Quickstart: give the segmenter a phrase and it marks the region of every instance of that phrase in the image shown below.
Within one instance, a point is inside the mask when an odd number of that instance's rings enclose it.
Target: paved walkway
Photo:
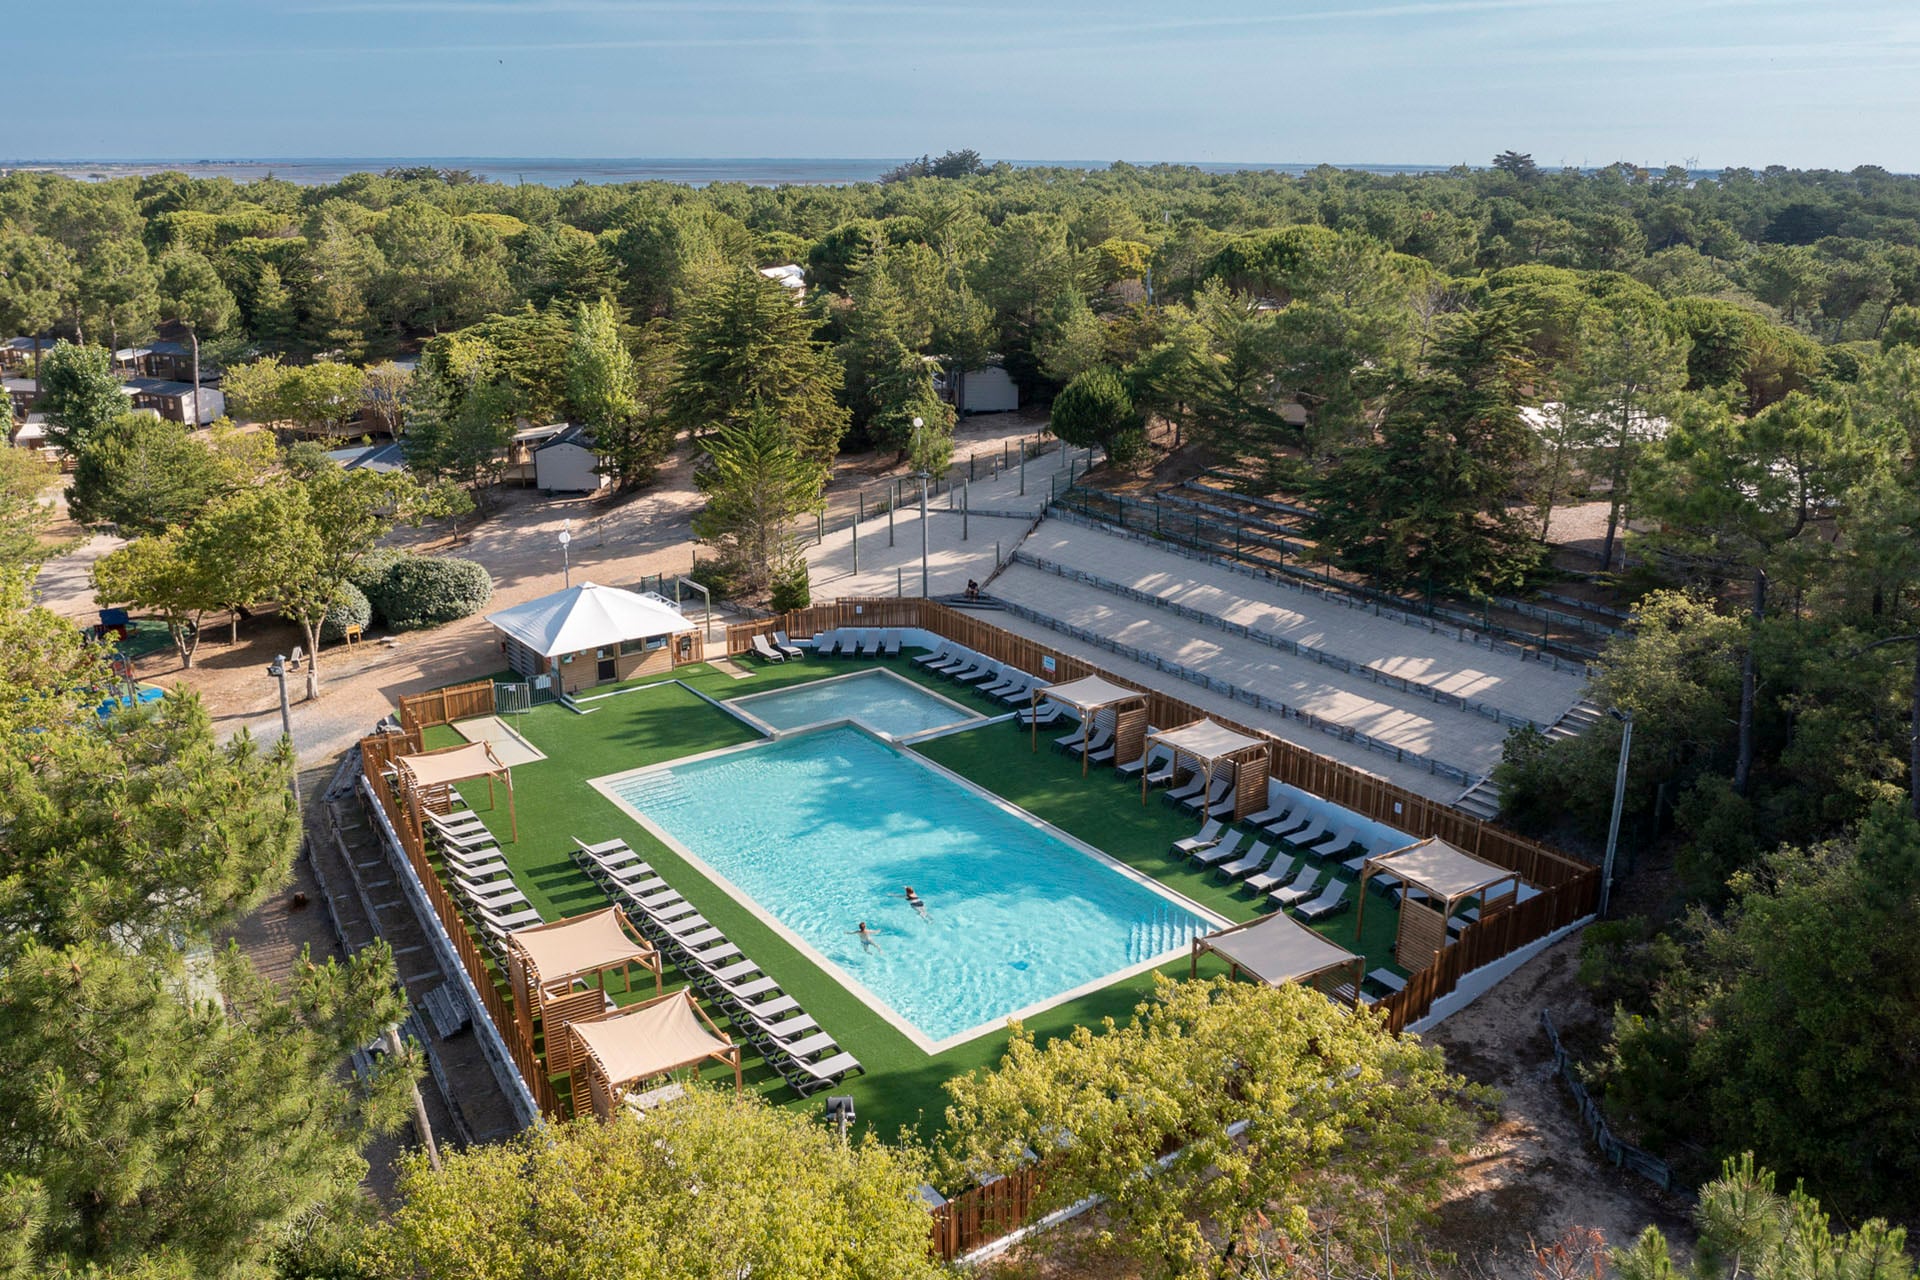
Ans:
[[[992,594],[1038,613],[1140,650],[1298,710],[1366,734],[1378,741],[1449,764],[1475,775],[1486,773],[1498,762],[1507,729],[1496,720],[1433,702],[1418,694],[1372,684],[1305,658],[1201,625],[1081,583],[1016,563],[995,580]],[[1319,751],[1339,739],[1296,725],[1306,736],[1292,739]],[[1164,676],[1157,683],[1170,690],[1199,687]],[[1365,753],[1379,760],[1389,760],[1378,752]]]
[[[1008,612],[983,613],[983,620],[1012,633],[1027,637],[1142,686],[1156,688],[1208,712],[1246,726],[1271,732],[1274,736],[1388,780],[1418,794],[1451,804],[1462,788],[1460,783],[1360,746],[1188,682],[1167,673],[1058,632]],[[995,595],[1006,578],[1019,570],[1015,567],[995,585]]]
[[[894,513],[892,544],[889,548],[888,519],[884,516],[864,522],[858,532],[859,573],[854,573],[854,531],[850,526],[827,534],[823,542],[806,547],[812,595],[817,602],[847,596],[921,595],[921,524],[917,503]],[[984,583],[993,571],[996,553],[1006,557],[1031,524],[1031,519],[962,515],[932,506],[926,522],[929,595],[938,596],[962,593],[969,580]]]
[[[1240,626],[1338,656],[1380,672],[1547,725],[1559,718],[1582,694],[1583,682],[1576,676],[1458,641],[1450,627],[1433,632],[1276,583],[1271,584],[1213,565],[1062,521],[1048,520],[1021,547],[1024,552]],[[1115,606],[1153,613],[1153,607],[1116,597]],[[1380,686],[1351,679],[1357,693],[1384,692]],[[1348,679],[1323,668],[1322,678],[1340,683]],[[1162,614],[1166,620],[1180,622],[1175,614]]]

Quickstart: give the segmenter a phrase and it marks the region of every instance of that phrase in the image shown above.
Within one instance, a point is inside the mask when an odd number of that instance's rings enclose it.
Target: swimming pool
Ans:
[[[825,723],[851,719],[880,734],[898,739],[984,718],[963,706],[883,669],[870,669],[850,675],[840,676],[782,690],[733,699],[726,705],[761,727],[777,731],[788,731]]]
[[[592,784],[737,896],[929,1053],[941,1050],[1185,952],[1194,936],[1225,923],[1187,900],[925,760],[855,727],[839,726],[596,780]],[[903,899],[910,884],[927,904],[923,915]],[[863,920],[875,934],[870,948],[853,932]]]

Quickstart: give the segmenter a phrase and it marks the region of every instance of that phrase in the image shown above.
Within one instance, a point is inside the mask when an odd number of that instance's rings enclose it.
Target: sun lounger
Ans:
[[[457,878],[463,878],[476,882],[484,882],[494,877],[510,873],[510,869],[504,860],[496,856],[498,850],[490,850],[486,855],[463,862],[449,859],[448,866]]]
[[[864,1068],[853,1054],[844,1052],[821,1061],[810,1063],[782,1056],[774,1065],[776,1069],[796,1092],[803,1096],[838,1083],[849,1074],[856,1073],[864,1074]]]
[[[1296,914],[1310,920],[1316,920],[1352,905],[1345,898],[1351,882],[1337,880],[1328,884],[1318,898],[1296,907]]]
[[[540,913],[530,907],[508,913],[502,913],[481,905],[475,904],[473,909],[478,917],[484,922],[509,932],[515,929],[543,922]]]
[[[1215,866],[1234,856],[1246,839],[1245,833],[1235,830],[1226,834],[1225,838],[1213,845],[1192,854],[1192,861],[1202,866]]]
[[[954,653],[955,647],[950,641],[940,645],[933,649],[921,654],[917,655],[912,659],[914,663],[924,666],[931,666],[948,660]]]
[[[1139,776],[1149,763],[1157,759],[1170,758],[1170,753],[1159,747],[1155,747],[1138,758],[1118,765],[1117,770],[1121,775],[1130,778]]]
[[[1230,880],[1260,871],[1274,855],[1270,842],[1261,841],[1255,843],[1246,853],[1234,861],[1221,863],[1217,869],[1219,874]]]
[[[978,670],[966,670],[954,674],[952,678],[963,684],[979,684],[997,678],[1002,669],[1001,665],[990,660],[984,660]]]
[[[1103,765],[1112,763],[1117,750],[1113,744],[1109,744],[1096,750],[1090,750],[1086,758],[1090,764],[1098,764]]]
[[[1300,860],[1282,849],[1266,869],[1248,877],[1244,885],[1257,894],[1269,893],[1292,878],[1299,870]]]
[[[811,1033],[820,1033],[820,1028],[817,1020],[801,1011],[791,1017],[776,1018],[752,1005],[739,1007],[738,1020],[746,1024],[742,1029],[752,1039],[764,1038],[778,1043],[789,1052],[802,1055],[818,1052],[832,1043],[831,1036],[809,1048],[804,1046],[806,1039],[812,1038]]]
[[[495,838],[483,825],[465,833],[458,834],[441,831],[436,838],[438,843],[445,847],[469,850],[477,847],[497,844]]]
[[[468,808],[444,815],[428,811],[424,813],[425,820],[434,832],[466,835],[477,829],[485,829],[485,824],[478,814]]]
[[[1292,883],[1275,890],[1268,897],[1278,907],[1290,906],[1305,899],[1319,886],[1323,872],[1319,867],[1305,867]]]
[[[1172,802],[1183,802],[1203,795],[1209,787],[1211,780],[1210,775],[1195,772],[1187,782],[1171,789],[1163,795],[1163,799]]]
[[[1020,705],[1029,703],[1037,682],[1030,676],[1020,673],[1015,688],[994,695],[1001,701],[1010,705]]]
[[[1284,819],[1289,811],[1289,802],[1283,802],[1271,805],[1257,813],[1250,815],[1245,821],[1254,826],[1265,827],[1269,824]]]
[[[1330,856],[1341,852],[1355,842],[1352,826],[1341,826],[1329,837],[1314,844],[1309,851],[1318,856]]]
[[[1145,785],[1150,788],[1156,788],[1170,783],[1175,775],[1176,767],[1174,760],[1170,757],[1150,770],[1144,780]]]
[[[1025,675],[1010,668],[1003,668],[998,679],[981,686],[979,691],[988,696],[998,698],[1011,691],[1023,689],[1031,683]]]
[[[1323,818],[1317,818],[1295,834],[1281,836],[1287,842],[1304,851],[1310,851],[1310,846],[1324,836],[1327,830],[1327,821]]]
[[[1222,825],[1218,820],[1210,819],[1194,835],[1173,842],[1170,849],[1170,856],[1186,858],[1202,849],[1211,847],[1220,840],[1222,833]]]
[[[944,675],[949,675],[970,669],[975,666],[983,664],[985,660],[970,650],[956,647],[954,651],[942,662],[930,664],[930,668]]]
[[[889,630],[883,633],[882,650],[885,657],[894,658],[899,656],[902,646],[902,638],[897,630]]]
[[[880,657],[882,642],[882,637],[878,631],[870,631],[863,637],[859,651],[859,656],[871,659]]]
[[[1182,798],[1181,802],[1184,806],[1197,812],[1217,804],[1223,796],[1217,786],[1209,786],[1196,793]],[[1224,798],[1231,799],[1236,798],[1237,788],[1229,786],[1226,791]]]
[[[1366,973],[1366,980],[1382,988],[1389,993],[1396,993],[1404,989],[1406,980],[1385,968],[1376,968]]]
[[[801,647],[793,643],[786,632],[782,630],[776,630],[772,637],[772,647],[790,661],[802,658],[805,652]]]
[[[1213,804],[1207,811],[1209,815],[1230,819],[1237,804],[1237,789],[1230,789],[1225,797]]]
[[[1023,710],[1015,722],[1016,728],[1027,729],[1041,727],[1050,727],[1058,723],[1063,717],[1062,708],[1056,704],[1042,703],[1035,714]]]
[[[1084,751],[1091,752],[1105,748],[1113,739],[1113,730],[1111,726],[1099,727],[1090,738],[1083,744],[1076,735],[1065,740],[1065,749],[1069,754],[1077,757]]]
[[[716,988],[726,993],[726,997],[739,1001],[746,1001],[760,995],[780,991],[777,980],[764,975],[752,977],[758,970],[751,961],[743,959],[724,966],[710,967],[695,960],[696,965],[710,975]]]
[[[778,664],[786,661],[786,655],[780,651],[774,648],[769,638],[763,634],[757,634],[751,638],[751,647],[754,654],[771,664]]]

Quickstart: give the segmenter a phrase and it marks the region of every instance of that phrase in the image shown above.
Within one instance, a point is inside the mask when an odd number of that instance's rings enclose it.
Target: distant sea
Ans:
[[[324,158],[107,160],[0,160],[0,172],[23,170],[59,173],[88,181],[175,171],[198,177],[224,176],[240,182],[271,176],[304,185],[328,185],[352,173],[425,166],[468,171],[478,177],[509,184],[526,183],[554,186],[662,181],[698,186],[727,182],[761,185],[843,185],[872,181],[903,162],[904,158],[855,159],[695,158],[582,159],[474,157],[348,157]],[[1164,162],[1185,164],[1211,174],[1252,170],[1299,174],[1319,166],[1303,163],[1221,162]],[[1449,165],[1397,165],[1347,164],[1334,167],[1380,174],[1410,174],[1445,170]],[[1108,168],[1110,161],[1036,160],[1009,162],[1018,167]]]

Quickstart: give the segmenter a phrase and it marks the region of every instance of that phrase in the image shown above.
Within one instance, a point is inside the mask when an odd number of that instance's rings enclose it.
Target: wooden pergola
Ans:
[[[662,984],[662,964],[657,950],[638,931],[620,906],[614,905],[592,913],[515,930],[506,938],[506,965],[515,1003],[515,1018],[531,1044],[534,1018],[538,1018],[556,1033],[549,1038],[549,1050],[565,1058],[572,1041],[556,1032],[560,1024],[604,1012],[608,976],[617,971],[622,975],[624,992],[632,992],[631,977],[634,965],[652,973],[658,995]],[[553,1061],[550,1055],[549,1071],[571,1070],[572,1061]],[[582,990],[575,990],[576,979],[596,979]]]
[[[742,1089],[741,1051],[702,1010],[689,991],[684,989],[607,1013],[567,1024],[566,1034],[576,1045],[570,1057],[580,1064],[593,1110],[601,1120],[612,1119],[623,1098],[638,1082],[712,1060],[732,1066],[738,1094]],[[580,1113],[580,1078],[575,1074],[574,1113]]]
[[[1360,902],[1356,920],[1356,941],[1364,924],[1367,881],[1376,874],[1390,874],[1399,880],[1402,890],[1395,956],[1403,968],[1416,971],[1429,965],[1448,943],[1447,923],[1458,903],[1469,897],[1480,896],[1482,917],[1514,905],[1521,881],[1516,871],[1483,861],[1437,837],[1428,837],[1402,850],[1369,858],[1363,866],[1359,880]],[[1487,890],[1508,886],[1499,893],[1488,895]]]
[[[1116,684],[1098,676],[1089,676],[1063,684],[1036,688],[1031,691],[1030,711],[1035,711],[1043,699],[1073,708],[1079,714],[1083,776],[1089,771],[1086,744],[1098,714],[1109,707],[1115,710],[1114,748],[1116,761],[1126,762],[1138,759],[1145,749],[1147,693]],[[1032,751],[1037,752],[1038,722],[1036,718],[1032,728]]]
[[[1213,805],[1213,783],[1217,766],[1222,760],[1232,765],[1235,794],[1234,819],[1265,809],[1269,751],[1266,741],[1235,731],[1208,718],[1170,730],[1148,734],[1143,745],[1147,751],[1158,745],[1171,750],[1176,778],[1183,758],[1193,762],[1193,771],[1205,770],[1206,784],[1204,809]],[[1142,770],[1142,804],[1147,803],[1149,770]]]
[[[513,786],[510,768],[498,759],[487,742],[479,741],[394,758],[402,790],[417,830],[419,823],[419,807],[424,806],[443,812],[452,787],[459,782],[485,777],[489,784],[489,807],[497,807],[493,783],[497,780],[503,783],[507,794],[513,842],[517,842],[517,815],[514,808]]]
[[[1273,986],[1296,981],[1354,1005],[1358,1002],[1365,964],[1364,958],[1349,951],[1282,911],[1193,939],[1189,978],[1196,977],[1199,958],[1204,953],[1214,953],[1228,962],[1235,978],[1243,971]],[[1344,979],[1329,993],[1318,981],[1330,975]]]

